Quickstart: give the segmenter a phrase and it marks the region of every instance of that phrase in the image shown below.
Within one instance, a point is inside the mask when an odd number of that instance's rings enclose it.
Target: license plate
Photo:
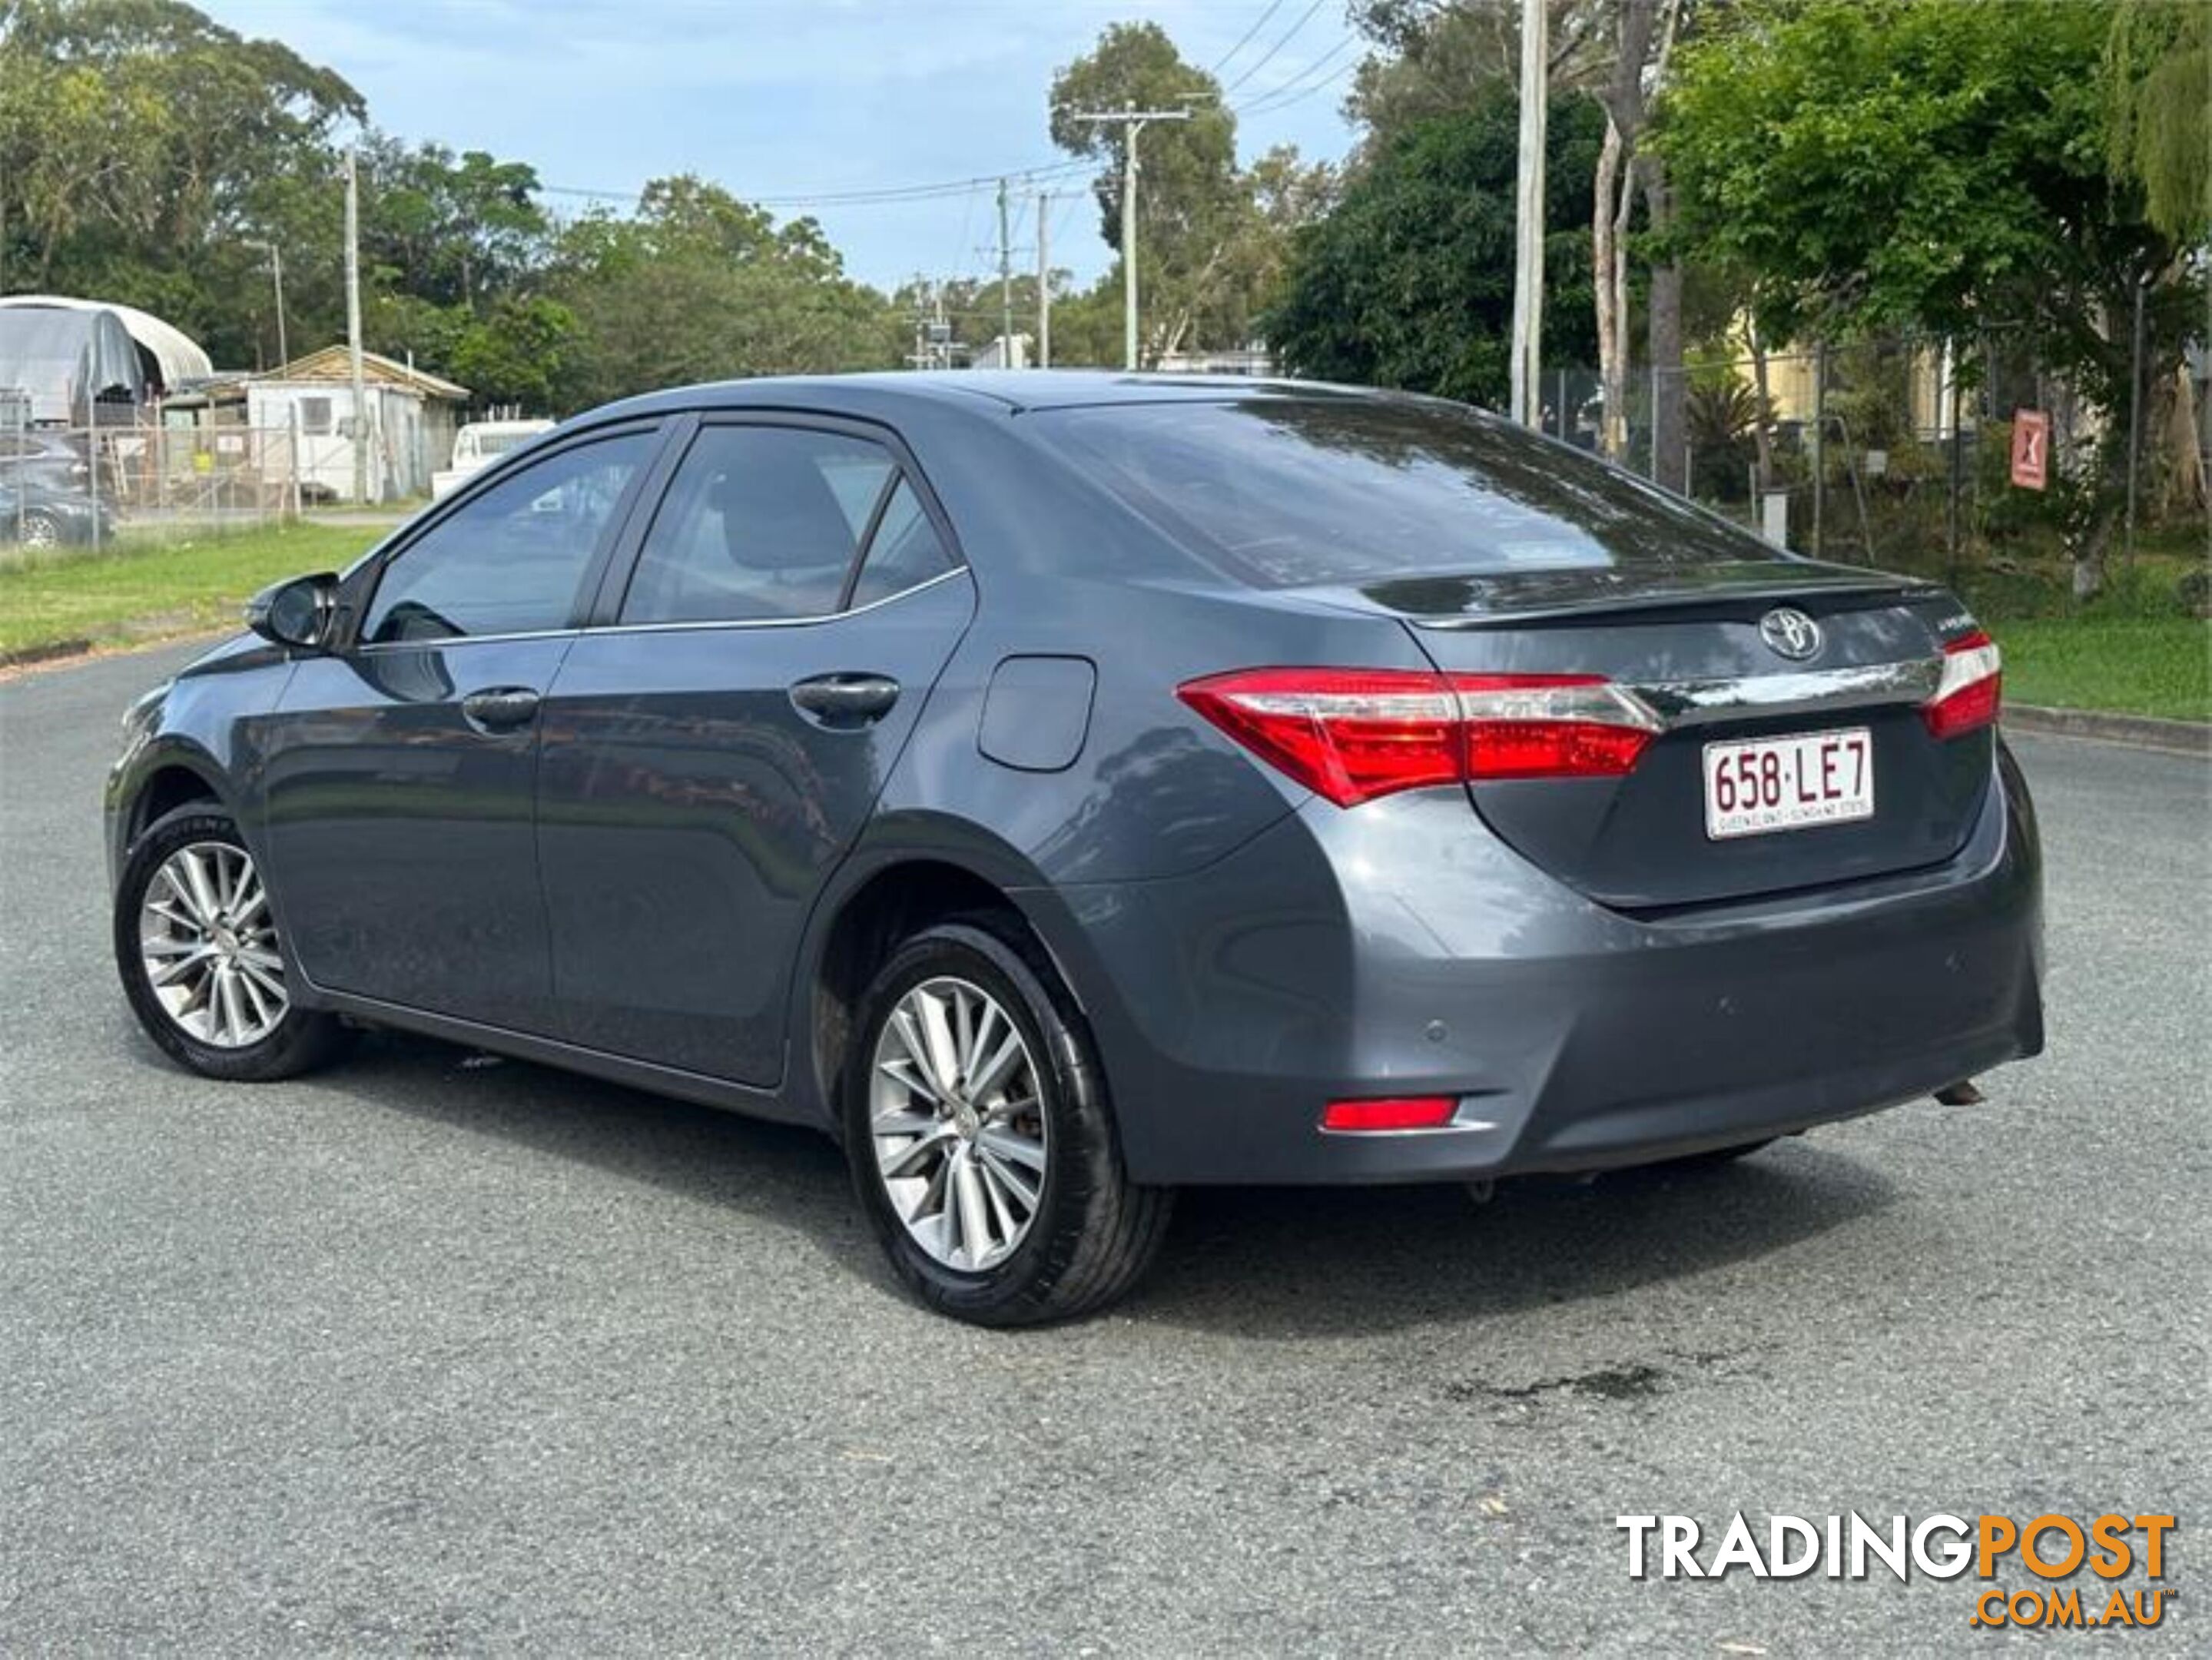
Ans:
[[[1856,728],[1798,736],[1708,744],[1703,752],[1705,827],[1709,839],[1722,840],[1871,818],[1875,806],[1870,731]]]

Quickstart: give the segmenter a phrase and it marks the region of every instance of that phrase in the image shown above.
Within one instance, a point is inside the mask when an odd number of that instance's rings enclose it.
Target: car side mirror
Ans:
[[[338,577],[327,572],[288,579],[265,588],[248,602],[245,613],[246,624],[255,633],[278,645],[315,650],[323,648],[336,610]]]

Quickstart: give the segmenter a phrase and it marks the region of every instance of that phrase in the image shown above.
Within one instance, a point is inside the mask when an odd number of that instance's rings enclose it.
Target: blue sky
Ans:
[[[651,177],[693,170],[755,200],[810,198],[954,180],[1064,161],[1047,137],[1045,104],[1053,71],[1087,51],[1110,21],[1149,17],[1165,27],[1191,62],[1220,69],[1232,104],[1261,104],[1240,119],[1240,147],[1247,156],[1283,142],[1316,159],[1340,157],[1354,137],[1337,112],[1361,48],[1351,40],[1342,1],[1242,0],[196,0],[204,9],[240,33],[275,37],[346,76],[364,95],[375,124],[410,140],[433,139],[534,164],[547,185],[629,194]],[[988,185],[941,198],[885,204],[790,202],[777,215],[814,214],[860,277],[888,287],[921,270],[935,277],[991,268],[994,210]],[[1087,280],[1109,263],[1088,199],[1059,199],[1050,220],[1053,261]],[[1033,248],[1032,210],[1023,199],[1012,241]],[[580,211],[587,198],[553,194],[552,206]],[[1048,180],[1054,191],[1082,192],[1083,177]]]

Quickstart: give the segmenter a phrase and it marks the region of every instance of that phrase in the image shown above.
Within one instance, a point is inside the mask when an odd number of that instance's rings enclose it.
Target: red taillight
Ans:
[[[1456,1097],[1339,1100],[1328,1104],[1322,1122],[1323,1129],[1341,1132],[1383,1132],[1443,1128],[1451,1122],[1458,1108]]]
[[[1465,722],[1467,774],[1473,780],[1616,775],[1630,771],[1658,727],[1656,717],[1631,696],[1595,676],[1463,675],[1450,677]]]
[[[1601,677],[1569,675],[1450,675],[1411,671],[1268,668],[1211,676],[1179,687],[1181,699],[1260,757],[1342,807],[1401,790],[1469,781],[1620,775],[1630,770],[1660,723],[1639,701]]]
[[[1922,708],[1922,717],[1929,733],[1938,739],[1948,739],[1992,725],[1998,717],[2001,702],[2001,654],[1996,643],[1984,632],[1978,630],[1945,644],[1942,678],[1935,696]]]

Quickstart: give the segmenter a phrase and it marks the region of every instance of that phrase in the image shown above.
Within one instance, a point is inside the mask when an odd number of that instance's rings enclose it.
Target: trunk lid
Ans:
[[[1987,728],[1944,740],[1933,736],[1919,714],[1941,674],[1945,643],[1972,633],[1975,624],[1955,598],[1931,585],[1844,567],[1766,558],[1660,570],[1609,568],[1391,580],[1331,594],[1334,603],[1398,617],[1439,670],[1459,674],[1595,674],[1629,689],[1656,714],[1661,728],[1627,774],[1615,777],[1476,781],[1469,787],[1474,811],[1521,854],[1593,899],[1626,911],[1663,910],[1843,883],[1938,863],[1954,854],[1972,830],[1990,786],[1992,735]],[[1864,818],[1716,839],[1707,832],[1707,746],[1856,731],[1869,734],[1873,811]],[[1795,661],[1762,634],[1762,620],[1779,610],[1797,612],[1817,624],[1818,645]],[[1788,648],[1805,644],[1778,624],[1768,629]]]

